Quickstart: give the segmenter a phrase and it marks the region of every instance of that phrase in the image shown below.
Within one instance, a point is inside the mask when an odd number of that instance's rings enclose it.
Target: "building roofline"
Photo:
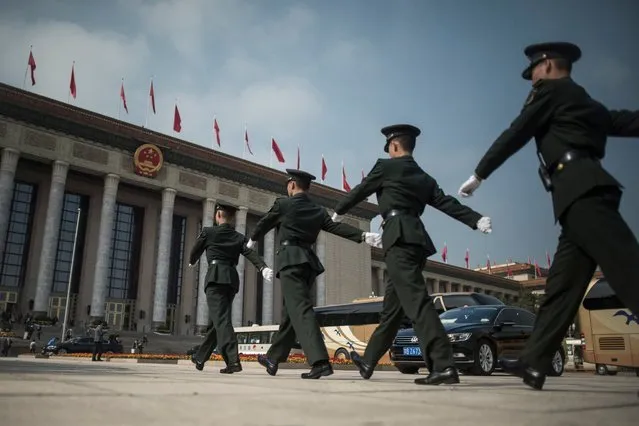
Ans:
[[[238,182],[277,194],[285,195],[284,184],[287,174],[279,171],[167,135],[36,94],[8,85],[0,83],[0,114],[15,120],[33,124],[39,127],[63,133],[134,153],[139,146],[145,143],[151,143],[162,149],[165,161],[211,175]],[[311,187],[310,193],[319,203],[333,209],[344,196],[344,192],[319,183],[314,183]],[[361,202],[349,214],[370,220],[379,214],[377,205],[367,202]]]
[[[517,281],[486,273],[460,267],[432,260],[428,260],[424,269],[425,271],[460,279],[476,282],[480,284],[491,285],[500,288],[510,290],[517,290],[521,289],[521,284]],[[373,248],[371,250],[373,260],[383,262],[383,249]]]

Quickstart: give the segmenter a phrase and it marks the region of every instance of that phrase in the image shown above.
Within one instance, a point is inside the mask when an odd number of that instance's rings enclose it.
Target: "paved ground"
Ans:
[[[364,381],[354,371],[337,371],[333,376],[315,381],[299,380],[300,370],[281,370],[276,377],[270,377],[258,366],[246,364],[243,373],[226,376],[217,373],[219,364],[199,372],[189,365],[161,365],[83,362],[1,358],[0,363],[0,416],[3,425],[63,425],[74,424],[86,426],[125,425],[172,425],[295,426],[300,425],[317,426],[409,426],[421,424],[477,426],[488,425],[580,425],[615,426],[636,425],[639,417],[639,379],[633,375],[597,376],[587,373],[569,373],[562,377],[549,379],[546,390],[539,392],[527,389],[516,379],[508,376],[464,377],[461,385],[426,387],[413,385],[413,377],[394,372],[377,372],[370,381]]]

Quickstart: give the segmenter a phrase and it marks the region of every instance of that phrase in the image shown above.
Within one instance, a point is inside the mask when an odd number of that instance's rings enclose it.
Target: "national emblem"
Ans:
[[[141,176],[150,177],[156,177],[163,164],[163,156],[161,151],[157,146],[150,144],[144,144],[137,148],[134,157],[135,173]]]

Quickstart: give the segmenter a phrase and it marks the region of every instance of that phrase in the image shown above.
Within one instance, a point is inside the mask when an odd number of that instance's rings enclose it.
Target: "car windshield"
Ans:
[[[444,324],[475,324],[492,323],[496,317],[497,309],[488,307],[472,306],[474,307],[466,307],[454,309],[445,312],[440,315],[441,322]]]

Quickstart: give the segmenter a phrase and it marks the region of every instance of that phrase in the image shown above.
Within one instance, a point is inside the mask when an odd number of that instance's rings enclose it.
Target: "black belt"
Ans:
[[[416,217],[419,215],[414,212],[409,210],[394,209],[392,209],[382,214],[383,221],[380,225],[380,229],[384,227],[385,224],[390,218],[401,215],[413,216]]]
[[[234,267],[237,266],[236,264],[227,260],[215,259],[214,259],[209,263],[213,265],[213,264],[226,265]]]
[[[580,159],[589,158],[598,161],[598,160],[594,155],[587,151],[581,151],[573,150],[565,153],[561,156],[559,160],[555,161],[553,164],[548,167],[548,173],[552,176],[555,172],[560,171],[569,163],[575,160]]]
[[[312,245],[312,244],[305,242],[290,240],[284,240],[280,242],[281,247],[282,246],[298,246],[304,248],[311,249]]]

